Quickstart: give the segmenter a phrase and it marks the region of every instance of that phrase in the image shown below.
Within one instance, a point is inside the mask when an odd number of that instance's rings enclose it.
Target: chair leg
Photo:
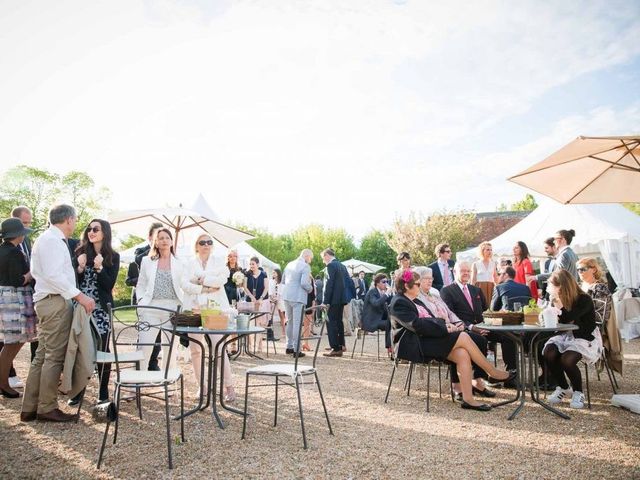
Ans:
[[[613,371],[610,367],[606,358],[605,357],[604,362],[605,368],[614,394],[617,394],[617,388],[619,388],[617,382],[616,378],[615,380],[615,375]]]
[[[274,422],[273,426],[275,427],[277,426],[278,406],[278,395],[279,379],[276,375],[275,382],[275,393],[274,418]]]
[[[351,355],[351,359],[353,359],[357,344],[358,339],[362,332],[362,330],[360,329],[358,329],[355,334],[354,337],[355,337]]]
[[[362,334],[361,343],[361,357],[363,356],[364,346],[366,338],[367,332],[363,330],[361,330]]]
[[[248,395],[249,385],[249,373],[246,373],[245,390],[244,412],[243,419],[243,427],[242,431],[241,440],[245,438],[246,427],[247,415]]]
[[[136,404],[138,411],[139,419],[142,420],[143,418],[142,414],[141,401],[140,388],[136,387]],[[136,369],[136,370],[140,370],[140,363],[138,360],[136,363],[135,361]]]
[[[377,333],[377,360],[379,363],[380,359],[380,330],[378,330]]]
[[[431,362],[429,362],[427,366],[427,413],[431,412],[430,411],[430,380]]]
[[[300,418],[303,438],[303,443],[305,451],[308,448],[305,429],[303,413],[302,402],[300,388],[299,379],[299,375],[295,375],[295,385],[298,401]]]
[[[97,469],[100,469],[101,464],[108,434],[109,428],[111,422],[108,420],[106,424],[106,425],[102,440],[97,463]]]
[[[170,427],[169,401],[168,392],[168,387],[165,383],[164,388],[165,412],[165,418],[166,430],[168,453],[168,459],[169,469],[173,469],[172,454],[172,445]]]
[[[413,371],[415,367],[415,365],[412,361],[409,368],[409,371],[407,377],[406,388],[407,392],[407,396],[410,396],[410,391],[412,380]]]
[[[113,444],[115,444],[117,440],[117,436],[119,427],[119,421],[120,403],[121,389],[120,385],[117,385],[115,389],[115,394],[114,392],[115,397],[116,407],[118,414],[116,418],[115,423],[113,439]]]
[[[397,358],[393,363],[393,367],[392,372],[388,386],[387,392],[385,398],[384,403],[387,403],[390,391],[391,386],[393,381],[394,376],[397,366]]]
[[[76,425],[79,421],[80,413],[81,413],[81,409],[83,405],[85,395],[86,391],[86,387],[81,393],[80,399],[79,400],[78,407],[75,420]]]
[[[440,363],[438,363],[438,372],[439,390],[439,397],[442,398],[442,385],[441,370],[442,364]]]
[[[321,388],[321,387],[318,375],[316,370],[314,373],[318,390],[325,415],[327,422],[330,434],[330,435],[334,435],[330,422],[325,402]]]
[[[184,427],[184,378],[181,374],[180,379],[180,408],[181,420],[180,418],[181,426],[181,440],[184,444],[185,440]]]
[[[585,375],[587,399],[588,403],[588,408],[591,409],[590,392],[589,378],[588,371],[588,365],[585,361],[584,365],[585,367]]]

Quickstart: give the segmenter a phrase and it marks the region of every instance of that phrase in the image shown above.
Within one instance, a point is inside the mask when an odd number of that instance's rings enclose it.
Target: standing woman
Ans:
[[[205,233],[197,238],[195,244],[195,257],[189,264],[189,276],[191,284],[203,286],[200,294],[193,294],[185,295],[184,310],[190,310],[201,305],[206,305],[209,300],[216,302],[223,313],[230,312],[230,305],[224,287],[229,275],[229,269],[223,264],[218,264],[213,255],[211,255],[213,243],[211,236]],[[225,349],[221,355],[225,355],[224,374],[225,400],[230,402],[236,398],[230,366],[230,363]],[[194,342],[190,342],[189,346],[195,375],[199,383],[201,378],[201,362],[202,352],[199,346]],[[211,341],[214,346],[222,340],[222,335],[209,335]],[[204,343],[203,335],[192,335],[198,340]],[[203,392],[203,385],[200,385],[200,391]]]
[[[246,286],[245,290],[250,301],[254,302],[256,311],[270,313],[270,303],[267,299],[269,290],[269,282],[267,274],[259,267],[260,259],[254,256],[250,260],[250,269],[245,273],[246,277]],[[266,326],[266,322],[267,315],[258,317],[258,324],[262,326]],[[259,336],[258,347],[260,352],[262,348],[262,335]],[[251,337],[249,337],[249,345],[251,345]]]
[[[113,250],[111,228],[109,222],[99,219],[93,219],[85,230],[79,245],[75,251],[78,267],[76,268],[80,291],[96,301],[96,308],[91,312],[101,338],[102,351],[109,352],[109,345],[110,325],[107,304],[114,304],[112,292],[119,272],[120,258],[119,254]],[[108,389],[111,366],[108,362],[99,366],[100,387],[99,392],[99,402],[103,402],[109,399]],[[71,404],[76,404],[78,399],[72,399]]]
[[[314,310],[308,310],[316,305],[316,298],[317,296],[315,282],[312,274],[310,274],[310,281],[312,286],[312,290],[308,293],[307,297],[307,301],[305,307],[306,308],[303,322],[302,335],[303,338],[309,338],[311,335],[311,326],[313,323]],[[311,351],[311,347],[306,339],[301,345],[301,349],[304,351]]]
[[[282,331],[282,338],[286,337],[286,319],[284,302],[282,298],[282,291],[283,287],[282,282],[282,271],[277,268],[273,270],[272,276],[272,280],[269,284],[269,297],[272,302],[276,304],[275,309],[278,313]]]
[[[143,258],[137,285],[138,306],[154,306],[174,310],[183,303],[185,294],[197,295],[202,292],[202,286],[191,283],[188,276],[188,269],[174,256],[173,239],[170,229],[162,228],[157,230],[149,255]],[[147,344],[140,346],[146,358],[144,365],[148,364],[157,334],[157,329],[150,329],[139,332],[139,342]],[[168,319],[168,313],[163,311],[141,310],[140,315],[141,320],[155,326],[165,323]],[[163,359],[168,359],[168,347],[163,346]]]
[[[587,294],[581,291],[573,275],[568,270],[558,269],[550,277],[547,289],[554,305],[561,310],[559,322],[565,324],[570,323],[579,326],[578,330],[566,332],[550,338],[544,346],[543,353],[546,364],[558,386],[548,400],[552,404],[560,403],[566,398],[571,397],[570,407],[580,409],[584,407],[584,396],[582,392],[582,380],[578,363],[582,358],[588,363],[593,363],[599,359],[602,351],[602,340],[599,330],[596,325],[596,318],[594,304],[591,297]],[[565,375],[569,377],[571,388],[568,383]]]
[[[0,246],[0,312],[0,338],[4,343],[0,353],[0,395],[9,398],[17,398],[21,395],[9,385],[9,373],[13,360],[24,343],[36,340],[36,324],[37,320],[33,305],[33,281],[26,258],[19,246],[32,230],[24,227],[19,218],[10,218],[2,222],[0,236],[4,242]]]
[[[523,241],[518,241],[513,248],[514,258],[513,266],[516,272],[515,282],[523,284],[528,286],[530,290],[532,298],[538,300],[538,293],[537,284],[535,280],[533,267],[529,258],[529,251],[527,246]]]
[[[236,250],[229,250],[227,257],[227,261],[226,265],[229,271],[229,275],[225,284],[224,283],[224,288],[229,304],[235,307],[235,303],[240,300],[239,297],[239,287],[234,281],[233,277],[236,272],[240,272],[245,273],[238,263],[238,254]],[[237,353],[237,345],[235,341],[231,344],[231,354]]]
[[[497,268],[496,262],[493,259],[493,252],[491,242],[485,241],[478,246],[478,260],[472,264],[471,283],[481,289],[487,299],[491,299],[495,285],[498,283]]]

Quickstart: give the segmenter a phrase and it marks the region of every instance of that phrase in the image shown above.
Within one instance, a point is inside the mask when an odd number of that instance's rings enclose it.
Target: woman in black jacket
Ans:
[[[420,275],[410,270],[406,270],[396,277],[395,286],[397,294],[391,301],[390,312],[398,358],[423,363],[432,360],[447,361],[455,364],[460,380],[463,399],[462,408],[486,411],[491,409],[490,405],[478,403],[472,395],[472,362],[479,366],[497,381],[510,381],[516,376],[494,367],[481,352],[466,332],[460,332],[452,325],[447,325],[444,319],[438,318],[418,299]]]
[[[603,346],[600,332],[596,325],[595,307],[591,296],[581,291],[574,277],[568,270],[558,269],[549,277],[547,289],[552,300],[554,306],[560,309],[559,323],[571,323],[579,326],[578,330],[563,333],[550,338],[544,346],[543,355],[549,370],[556,381],[558,386],[548,399],[550,404],[557,404],[571,396],[570,407],[578,409],[584,408],[584,396],[582,392],[582,381],[578,363],[582,358],[588,363],[593,363],[599,359],[602,353]],[[573,388],[569,387],[566,377],[568,377]]]
[[[82,292],[96,301],[96,307],[92,313],[101,338],[102,351],[109,352],[109,343],[110,325],[107,307],[109,303],[113,306],[113,296],[112,292],[117,278],[120,262],[119,254],[113,250],[111,228],[109,222],[99,219],[92,219],[84,233],[81,241],[75,252],[77,257],[77,270],[79,287]],[[111,364],[101,364],[99,373],[100,383],[99,402],[108,401],[108,388]],[[74,404],[77,399],[73,399],[69,403]]]

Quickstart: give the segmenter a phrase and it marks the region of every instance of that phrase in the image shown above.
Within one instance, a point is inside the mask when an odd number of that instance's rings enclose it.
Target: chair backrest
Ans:
[[[601,299],[593,298],[596,316],[596,322],[601,329],[605,328],[610,314],[610,298]]]
[[[298,339],[295,351],[300,353],[301,340],[316,340],[316,345],[314,351],[312,366],[315,368],[318,353],[323,335],[327,317],[326,308],[322,306],[314,306],[316,307],[302,308],[302,312],[300,322],[298,334]],[[305,313],[313,314],[313,313],[320,308],[322,321],[321,322],[319,334],[309,337],[302,337],[302,330],[304,321]],[[298,365],[299,357],[295,356],[294,368],[296,372],[298,369]]]
[[[180,306],[175,310],[160,307],[150,306],[130,305],[113,308],[108,304],[108,311],[111,330],[111,337],[116,369],[116,377],[120,382],[120,366],[118,360],[118,352],[121,347],[130,346],[156,346],[157,334],[153,336],[153,342],[139,342],[139,332],[151,330],[160,331],[161,342],[157,345],[169,347],[168,358],[163,360],[166,379],[170,366],[176,329],[175,315],[179,313]],[[158,324],[152,325],[141,318],[140,312],[167,312],[167,319]]]

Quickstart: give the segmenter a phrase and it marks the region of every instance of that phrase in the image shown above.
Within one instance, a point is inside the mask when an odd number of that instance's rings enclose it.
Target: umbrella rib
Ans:
[[[623,141],[624,142],[622,142],[628,153],[634,160],[639,167],[640,167],[640,162],[631,149],[630,149],[628,144]],[[639,143],[640,145],[640,142],[635,142],[637,144],[634,146],[638,146]],[[633,143],[635,143],[634,142],[630,142]]]

